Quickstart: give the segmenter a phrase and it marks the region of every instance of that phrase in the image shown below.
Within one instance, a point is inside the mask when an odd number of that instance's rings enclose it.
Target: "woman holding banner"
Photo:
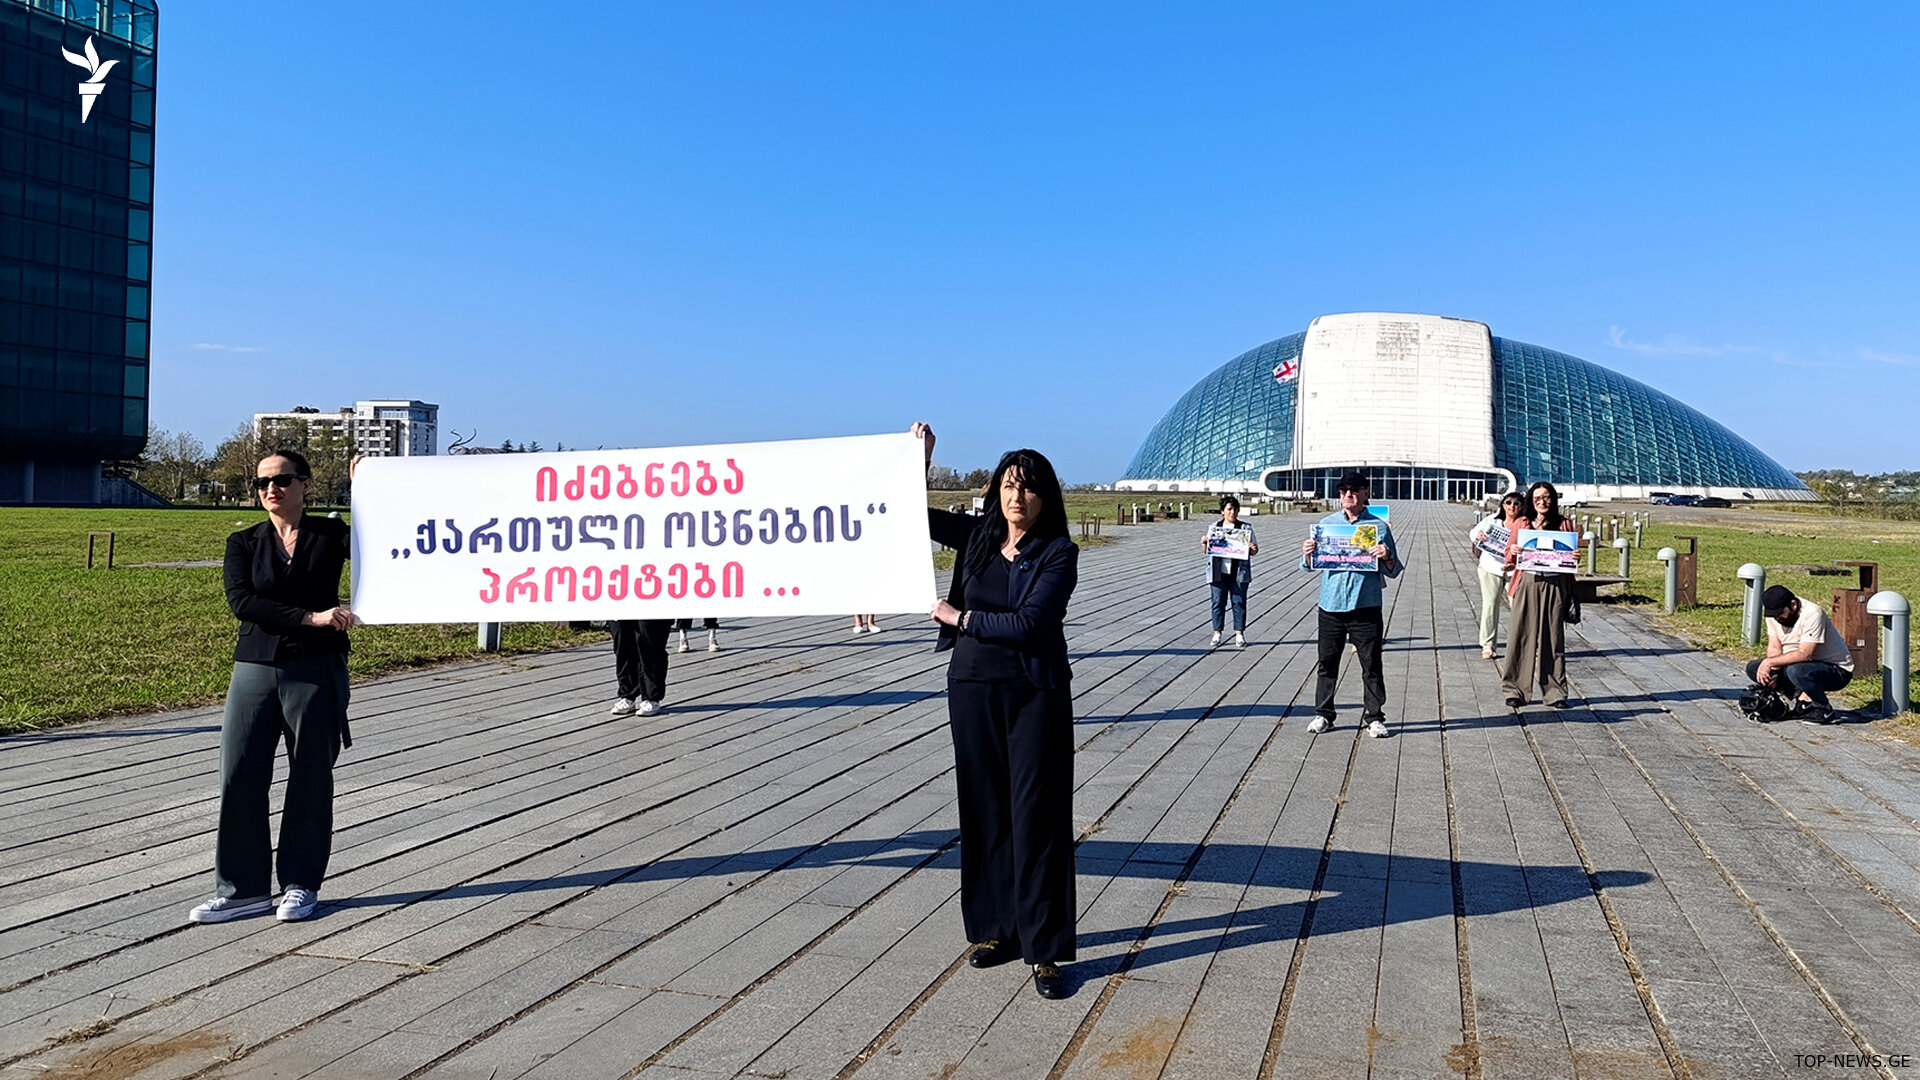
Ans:
[[[1484,519],[1471,530],[1470,537],[1478,556],[1478,575],[1480,586],[1480,641],[1483,659],[1494,659],[1498,638],[1500,609],[1511,607],[1506,588],[1508,575],[1505,565],[1506,542],[1518,529],[1530,527],[1530,519],[1524,496],[1518,491],[1512,491],[1503,497],[1500,510]]]
[[[276,866],[283,893],[276,912],[281,921],[305,920],[314,912],[330,854],[334,765],[341,747],[351,745],[347,722],[349,687],[346,660],[353,615],[339,600],[340,575],[351,550],[347,523],[303,513],[313,470],[298,451],[278,450],[259,461],[253,485],[269,515],[266,522],[228,536],[224,564],[224,593],[239,624],[234,667],[222,722],[220,799],[215,858],[216,895],[190,912],[190,921],[209,924],[264,913],[273,907],[270,889],[274,860],[269,831],[269,791],[279,737],[286,734],[289,763]]]
[[[1060,965],[1076,958],[1076,907],[1072,824],[1073,718],[1064,618],[1077,578],[1078,547],[1070,540],[1062,490],[1052,465],[1037,451],[1022,449],[1006,453],[993,470],[983,515],[976,517],[929,509],[932,538],[960,552],[947,598],[936,602],[930,615],[942,625],[936,651],[953,650],[948,673],[950,727],[955,747],[961,846],[961,906],[973,968],[988,968],[1019,959],[1033,966],[1035,991],[1049,1000],[1068,996]],[[916,423],[911,431],[923,440],[930,462],[934,438],[930,427]]]
[[[1506,705],[1515,708],[1524,706],[1537,680],[1545,705],[1554,708],[1566,708],[1568,693],[1565,669],[1565,623],[1573,598],[1574,574],[1520,571],[1517,566],[1521,530],[1569,531],[1573,524],[1561,514],[1557,489],[1550,483],[1541,480],[1528,488],[1528,502],[1532,509],[1530,523],[1511,530],[1502,567],[1512,576],[1507,589],[1512,603],[1509,648],[1502,674]]]
[[[1208,560],[1212,632],[1210,646],[1221,645],[1227,605],[1230,599],[1234,624],[1233,647],[1245,647],[1246,600],[1251,578],[1251,556],[1257,554],[1258,546],[1252,527],[1239,521],[1240,504],[1234,495],[1222,496],[1220,503],[1221,520],[1209,528],[1202,538],[1202,548],[1210,553]],[[1225,555],[1216,552],[1216,538],[1223,532],[1244,534],[1235,538],[1245,542],[1245,553]]]

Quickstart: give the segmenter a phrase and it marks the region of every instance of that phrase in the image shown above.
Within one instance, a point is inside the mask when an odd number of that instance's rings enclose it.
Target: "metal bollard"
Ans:
[[[1741,565],[1736,572],[1737,576],[1745,582],[1745,588],[1742,623],[1742,642],[1749,646],[1757,644],[1763,636],[1763,614],[1761,597],[1766,588],[1766,570],[1754,562]]]
[[[1595,533],[1590,531],[1583,534],[1582,540],[1587,549],[1587,576],[1593,576],[1597,574],[1597,557],[1598,539]]]
[[[478,625],[477,647],[484,652],[495,652],[500,651],[502,624],[497,622],[483,622]]]
[[[1664,612],[1670,614],[1675,613],[1677,609],[1678,577],[1678,552],[1671,547],[1662,547],[1656,554],[1656,558],[1665,563],[1665,585]]]
[[[1612,544],[1618,550],[1618,575],[1624,578],[1630,577],[1630,559],[1631,545],[1623,535],[1615,539]]]
[[[1882,680],[1882,715],[1890,717],[1902,714],[1910,708],[1909,691],[1910,665],[1909,642],[1910,604],[1903,595],[1894,591],[1880,591],[1867,601],[1868,613],[1881,617],[1883,630],[1880,673]]]

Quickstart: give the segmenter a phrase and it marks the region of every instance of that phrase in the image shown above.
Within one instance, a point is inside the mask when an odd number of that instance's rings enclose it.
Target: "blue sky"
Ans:
[[[1332,311],[1409,311],[1477,318],[1498,334],[1579,355],[1679,396],[1793,468],[1920,468],[1911,427],[1920,390],[1920,201],[1912,6],[1663,5],[677,4],[243,4],[174,0],[162,8],[157,162],[153,422],[215,442],[255,411],[401,395],[440,403],[443,433],[591,447],[861,434],[933,422],[945,465],[984,466],[1010,445],[1042,448],[1069,481],[1113,480],[1166,407],[1220,363]]]

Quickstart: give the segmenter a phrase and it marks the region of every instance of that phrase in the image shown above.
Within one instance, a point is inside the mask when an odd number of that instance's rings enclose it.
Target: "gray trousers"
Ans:
[[[289,771],[280,832],[277,866],[280,887],[319,890],[329,861],[332,829],[333,767],[345,734],[349,687],[345,655],[336,654],[265,663],[236,662],[223,717],[220,804],[215,861],[216,896],[246,898],[270,895],[272,859],[269,829],[269,793],[278,743],[284,733],[288,745]]]

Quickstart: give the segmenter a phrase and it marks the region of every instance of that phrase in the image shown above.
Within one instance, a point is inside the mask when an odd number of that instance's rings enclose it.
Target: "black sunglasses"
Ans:
[[[263,492],[270,486],[280,490],[288,487],[296,480],[304,481],[311,478],[306,474],[290,473],[283,473],[270,476],[258,476],[252,479],[253,490],[257,492]]]

